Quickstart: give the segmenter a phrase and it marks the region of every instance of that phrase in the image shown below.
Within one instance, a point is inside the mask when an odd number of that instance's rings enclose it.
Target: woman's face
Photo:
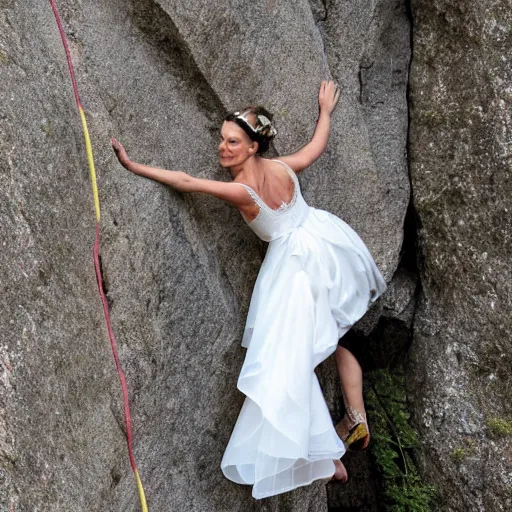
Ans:
[[[229,121],[225,121],[222,126],[221,131],[221,140],[218,149],[220,165],[225,168],[230,167],[234,167],[243,163],[248,158],[256,153],[258,146],[256,142],[252,141],[242,128],[238,126],[235,122]]]

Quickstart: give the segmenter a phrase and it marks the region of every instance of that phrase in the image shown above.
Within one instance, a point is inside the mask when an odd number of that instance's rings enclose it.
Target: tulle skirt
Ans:
[[[333,460],[341,458],[346,449],[336,433],[315,372],[315,367],[335,351],[339,340],[364,313],[386,288],[385,282],[366,246],[354,230],[338,217],[324,211],[311,208],[306,220],[290,233],[271,242],[255,284],[242,343],[248,350],[238,381],[238,388],[246,397],[222,460],[221,467],[226,477],[237,483],[253,485],[252,496],[258,499],[285,492],[333,475],[335,468]]]

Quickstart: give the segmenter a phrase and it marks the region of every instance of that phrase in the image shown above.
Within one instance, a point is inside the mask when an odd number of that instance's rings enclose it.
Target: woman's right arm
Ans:
[[[193,192],[209,194],[241,209],[252,206],[253,202],[245,189],[238,184],[226,182],[196,178],[182,171],[173,171],[154,167],[134,162],[129,159],[125,149],[116,139],[112,138],[111,142],[113,148],[120,163],[128,170],[136,174],[167,185],[182,192]]]
[[[317,160],[323,153],[327,146],[330,129],[331,115],[339,99],[340,92],[338,86],[332,81],[323,81],[320,88],[318,101],[319,103],[319,116],[313,137],[310,142],[294,154],[278,158],[284,162],[297,173],[305,169]]]

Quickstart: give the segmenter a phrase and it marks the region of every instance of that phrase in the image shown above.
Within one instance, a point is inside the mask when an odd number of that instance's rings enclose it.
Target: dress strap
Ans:
[[[256,204],[260,207],[261,207],[262,200],[261,199],[255,191],[249,186],[243,183],[235,182],[234,183],[243,187],[244,187]]]
[[[295,184],[298,180],[297,176],[296,174],[290,166],[283,161],[278,159],[273,159],[271,160],[279,163],[283,165],[294,182]]]

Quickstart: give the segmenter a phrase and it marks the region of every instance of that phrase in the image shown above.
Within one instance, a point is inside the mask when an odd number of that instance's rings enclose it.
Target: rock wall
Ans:
[[[512,226],[510,222],[511,200],[511,143],[512,137],[511,108],[512,2],[504,0],[489,3],[470,0],[459,2],[414,0],[412,4],[414,19],[413,59],[411,73],[411,95],[410,162],[414,206],[417,214],[420,270],[422,290],[414,324],[414,341],[410,352],[409,389],[415,420],[425,445],[424,474],[437,487],[440,495],[439,509],[445,511],[499,511],[512,509],[512,411],[510,397],[512,355],[511,282]]]
[[[251,291],[265,249],[231,207],[205,197],[184,195],[127,173],[117,163],[108,144],[112,134],[124,143],[133,159],[158,166],[186,170],[197,176],[227,180],[230,176],[216,165],[217,134],[225,111],[260,102],[275,112],[279,133],[274,150],[279,155],[297,150],[312,134],[317,114],[317,92],[320,80],[331,75],[342,87],[342,99],[335,115],[328,153],[300,178],[307,201],[343,217],[361,234],[396,293],[388,297],[385,314],[401,310],[414,291],[398,270],[401,257],[404,219],[410,195],[406,156],[409,22],[401,0],[356,1],[241,1],[231,5],[210,1],[147,0],[59,1],[95,150],[102,207],[102,259],[113,324],[131,395],[136,457],[151,510],[275,511],[316,512],[328,510],[325,488],[321,483],[258,503],[250,497],[250,489],[226,481],[220,470],[220,460],[244,397],[235,388],[244,353],[239,344]],[[92,265],[94,218],[82,137],[59,35],[48,2],[0,0],[0,229],[2,244],[0,271],[0,511],[135,511],[140,509],[125,446],[120,390],[108,343]],[[331,407],[340,396],[332,360],[319,369]],[[330,495],[331,507],[341,504],[344,495]],[[367,322],[370,331],[384,305]]]

